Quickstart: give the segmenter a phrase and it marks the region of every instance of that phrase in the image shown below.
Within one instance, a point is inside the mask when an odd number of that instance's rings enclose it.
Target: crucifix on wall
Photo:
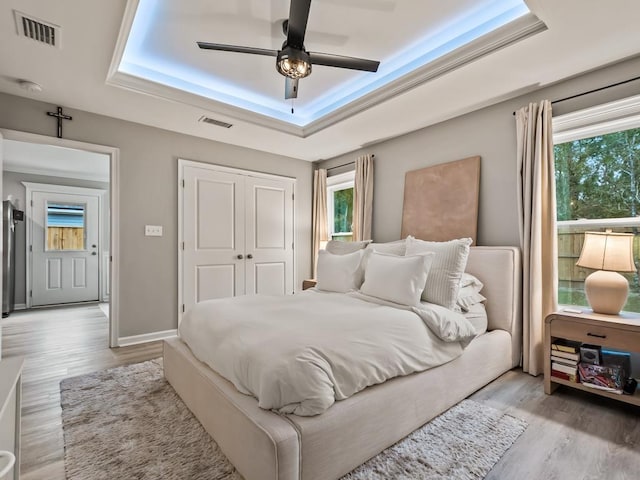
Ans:
[[[48,116],[56,117],[57,119],[57,136],[58,138],[62,138],[62,121],[65,120],[72,120],[72,117],[63,113],[63,108],[61,107],[57,107],[57,112],[46,112]]]

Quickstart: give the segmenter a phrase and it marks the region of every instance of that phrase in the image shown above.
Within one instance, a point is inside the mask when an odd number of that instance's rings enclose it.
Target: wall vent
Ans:
[[[199,120],[201,122],[225,128],[229,128],[233,126],[232,124],[218,120],[206,116],[202,116]]]
[[[60,48],[60,27],[51,23],[45,22],[36,18],[14,10],[14,13],[18,35],[22,37],[28,38],[44,44]]]

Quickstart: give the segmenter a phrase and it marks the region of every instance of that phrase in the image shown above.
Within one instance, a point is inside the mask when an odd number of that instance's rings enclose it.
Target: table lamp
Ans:
[[[629,287],[628,280],[617,272],[635,272],[636,268],[633,259],[633,234],[627,233],[613,233],[610,229],[605,232],[585,232],[584,243],[580,257],[576,265],[582,267],[596,270],[585,279],[585,292],[589,304],[595,313],[617,315],[626,303]]]

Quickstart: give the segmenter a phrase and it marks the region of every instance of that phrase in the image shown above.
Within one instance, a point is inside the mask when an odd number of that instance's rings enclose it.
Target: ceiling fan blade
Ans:
[[[278,55],[278,51],[274,50],[250,47],[239,46],[222,44],[203,42],[197,42],[199,48],[207,50],[212,50],[233,52],[244,53],[276,57]]]
[[[309,54],[312,65],[322,65],[334,67],[365,71],[376,72],[379,66],[380,62],[366,59],[314,52],[309,52]]]
[[[349,38],[347,35],[334,34],[330,33],[310,30],[307,29],[305,36],[305,40],[309,43],[319,43],[334,46],[344,46],[347,42]],[[285,38],[287,35],[287,31],[288,19],[280,19],[271,23],[271,36],[275,39],[281,39],[284,31]]]
[[[293,79],[289,77],[285,77],[285,99],[297,98],[298,90],[298,85],[299,79]]]
[[[311,0],[291,0],[289,17],[288,22],[287,41],[287,45],[300,49],[304,48],[303,47],[310,7]]]

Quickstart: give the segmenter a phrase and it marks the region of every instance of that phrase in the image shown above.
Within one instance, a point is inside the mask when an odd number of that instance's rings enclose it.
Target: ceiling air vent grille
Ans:
[[[17,11],[14,11],[18,35],[25,37],[50,46],[59,47],[60,41],[60,27],[56,25],[49,23],[40,20]]]
[[[206,116],[202,116],[199,120],[201,122],[225,128],[228,128],[232,127],[232,124],[218,120]]]

